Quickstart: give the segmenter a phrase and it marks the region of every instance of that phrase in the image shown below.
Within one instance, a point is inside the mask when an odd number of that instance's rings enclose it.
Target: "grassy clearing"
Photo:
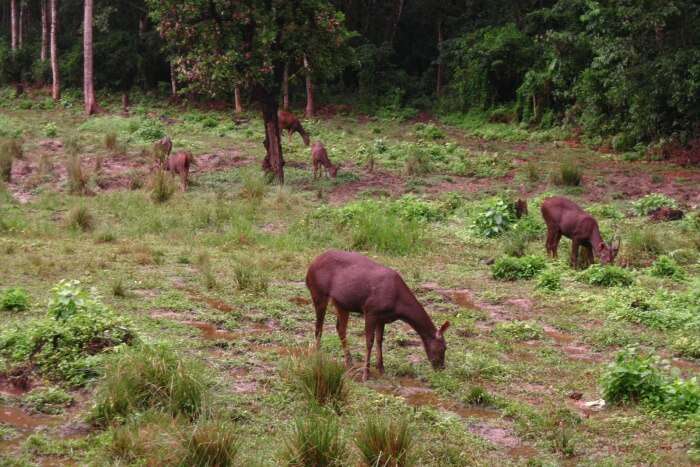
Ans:
[[[187,465],[372,465],[381,452],[398,458],[409,443],[408,461],[416,465],[689,465],[696,454],[697,417],[690,414],[695,390],[690,381],[698,371],[700,216],[689,211],[682,221],[653,224],[645,214],[669,200],[641,193],[639,173],[653,171],[654,188],[687,212],[696,201],[693,183],[674,183],[680,171],[685,180],[698,180],[699,171],[665,164],[627,162],[623,158],[541,141],[548,138],[508,124],[450,121],[416,125],[381,119],[364,122],[352,114],[303,122],[342,167],[336,181],[312,181],[309,150],[296,138],[284,141],[287,186],[270,187],[259,173],[261,123],[256,116],[234,126],[225,113],[171,107],[141,96],[127,119],[108,113],[121,111],[117,100],[106,102],[107,114],[85,120],[78,110],[55,108],[48,113],[14,108],[0,118],[11,137],[21,137],[23,152],[13,173],[23,174],[0,191],[0,302],[5,323],[0,334],[0,384],[28,375],[31,392],[2,398],[0,406],[42,419],[42,432],[2,423],[0,429],[12,459],[61,464],[175,465],[187,458]],[[295,354],[313,343],[313,312],[303,280],[310,260],[327,248],[357,249],[398,270],[436,323],[450,319],[445,371],[433,372],[416,333],[398,323],[388,325],[384,345],[385,377],[373,374],[368,384],[352,382],[355,373],[335,364],[344,358],[329,307],[320,353],[309,360]],[[567,262],[571,242],[562,239],[558,261],[544,257],[545,228],[538,210],[541,200],[555,194],[570,197],[596,215],[606,241],[615,233],[623,239],[618,267],[572,271]],[[192,189],[155,203],[148,177],[153,137],[165,133],[204,162],[192,175]],[[356,363],[364,356],[363,322],[353,315],[347,336]],[[63,161],[78,155],[87,189],[70,196],[70,176]],[[580,186],[550,184],[548,173],[560,173],[564,161],[578,168]],[[662,389],[642,398],[626,388],[640,386],[639,374],[648,370]],[[64,440],[65,425],[92,416],[97,429]],[[520,197],[520,183],[527,192],[529,215],[516,220],[510,204]],[[632,343],[640,347],[637,357],[618,361],[618,352]],[[92,182],[100,160],[100,176],[112,183],[104,191]],[[601,398],[610,399],[601,412],[584,405]],[[175,124],[154,123],[147,111],[173,119]],[[669,394],[682,394],[682,404]]]

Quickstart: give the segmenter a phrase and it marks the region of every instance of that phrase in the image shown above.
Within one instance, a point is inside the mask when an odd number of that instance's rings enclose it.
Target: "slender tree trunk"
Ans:
[[[283,91],[283,110],[288,111],[289,109],[289,66],[287,62],[284,68],[283,81],[282,85]]]
[[[20,2],[19,16],[18,29],[18,39],[17,44],[19,49],[23,48],[23,37],[24,13],[25,7],[24,3]]]
[[[278,94],[273,93],[266,89],[258,89],[258,93],[262,106],[262,112],[265,128],[265,135],[264,145],[266,149],[266,156],[262,164],[263,170],[273,176],[279,184],[284,184],[284,160],[283,160],[278,118]]]
[[[11,0],[10,4],[11,38],[11,48],[13,51],[17,49],[18,38],[17,29],[17,0]]]
[[[95,97],[93,69],[93,0],[84,0],[84,14],[83,37],[84,59],[84,94],[85,110],[87,115],[91,115],[97,112],[97,105]]]
[[[40,56],[42,62],[46,61],[48,53],[49,31],[49,26],[47,10],[47,5],[46,0],[41,0],[41,16],[42,38]]]
[[[172,60],[170,62],[171,88],[171,95],[174,99],[177,95],[178,90],[177,87],[177,80],[175,66]]]
[[[240,88],[239,86],[235,86],[234,91],[234,97],[235,113],[239,114],[243,112],[243,108],[241,100]]]
[[[61,92],[60,83],[60,76],[58,59],[57,42],[58,20],[58,9],[57,4],[58,0],[49,0],[50,4],[50,54],[52,73],[52,97],[54,101],[59,101]]]
[[[400,20],[402,13],[404,5],[404,0],[394,0],[393,5],[393,16],[392,16],[388,40],[389,44],[393,44]]]
[[[310,118],[314,116],[315,111],[314,98],[314,94],[313,85],[309,63],[306,55],[304,55],[303,59],[306,77],[306,95],[307,99],[305,112],[306,116]]]
[[[436,84],[436,94],[438,98],[442,96],[442,84],[444,72],[444,65],[440,56],[439,56],[438,59],[437,69]],[[438,51],[439,55],[441,54],[441,50],[443,41],[443,36],[442,21],[438,19],[437,26],[437,31]]]

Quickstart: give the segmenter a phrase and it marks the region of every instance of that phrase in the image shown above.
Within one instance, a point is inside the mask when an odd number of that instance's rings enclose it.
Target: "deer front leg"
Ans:
[[[383,345],[384,329],[385,323],[378,323],[375,329],[375,336],[377,348],[376,367],[380,374],[384,374],[383,355]]]
[[[373,344],[376,325],[376,320],[373,318],[366,315],[365,318],[365,327],[366,349],[366,353],[362,377],[363,381],[367,381],[369,377],[370,369],[371,353]]]
[[[188,177],[187,173],[182,173],[181,176],[181,188],[183,192],[186,192],[187,191],[188,181]]]
[[[572,268],[577,269],[578,263],[578,259],[579,241],[572,239],[571,263]]]
[[[349,318],[349,313],[341,309],[336,305],[337,315],[336,327],[341,343],[344,355],[345,361],[345,366],[349,369],[352,365],[352,358],[348,348],[347,339],[347,329]]]

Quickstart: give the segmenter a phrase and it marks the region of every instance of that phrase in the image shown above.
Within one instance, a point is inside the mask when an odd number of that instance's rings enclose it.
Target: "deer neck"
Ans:
[[[598,227],[596,226],[593,230],[590,237],[590,241],[592,249],[596,257],[600,257],[601,250],[600,245],[604,243]]]
[[[405,322],[415,330],[421,338],[425,348],[427,349],[428,344],[436,337],[437,329],[431,319],[420,304],[416,301],[412,306],[406,307],[405,311],[401,312],[399,315],[399,319]]]

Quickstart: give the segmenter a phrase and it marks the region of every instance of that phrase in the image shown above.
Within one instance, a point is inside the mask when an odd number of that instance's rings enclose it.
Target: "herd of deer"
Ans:
[[[366,350],[362,374],[363,381],[369,377],[371,352],[375,341],[377,346],[376,368],[380,373],[384,372],[382,346],[385,325],[398,320],[406,323],[416,331],[420,337],[429,361],[436,370],[444,367],[446,347],[444,334],[451,324],[447,321],[438,329],[398,272],[377,263],[359,253],[331,250],[320,255],[309,265],[306,280],[316,314],[315,336],[317,348],[320,344],[327,306],[331,302],[337,311],[336,327],[343,349],[346,367],[353,365],[347,342],[347,328],[350,313],[364,314]],[[573,267],[579,267],[579,249],[583,248],[587,265],[597,257],[601,264],[611,264],[619,251],[619,240],[607,244],[603,240],[596,220],[574,202],[563,197],[550,197],[541,204],[541,213],[547,226],[546,250],[549,255],[556,258],[561,236],[571,239],[572,247],[570,260]],[[183,191],[187,189],[189,169],[194,160],[190,151],[179,151],[171,155],[172,141],[167,136],[156,144],[156,152],[164,155],[161,168],[181,176]],[[338,166],[332,164],[322,143],[317,141],[310,147],[315,179],[323,169],[332,177],[336,177]],[[289,112],[279,111],[278,116],[280,130],[287,130],[290,140],[294,132],[300,133],[305,145],[310,146],[310,137],[297,118]],[[520,199],[513,205],[517,217],[527,214],[527,203]]]

